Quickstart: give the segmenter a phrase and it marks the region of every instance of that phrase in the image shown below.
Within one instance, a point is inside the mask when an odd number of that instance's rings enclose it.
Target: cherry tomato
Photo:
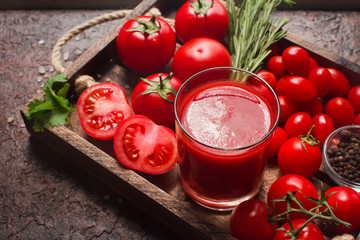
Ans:
[[[311,59],[307,51],[304,49],[298,46],[290,46],[283,51],[282,56],[284,65],[287,70],[293,74],[305,77],[307,76],[307,72],[309,68]]]
[[[278,153],[278,166],[282,174],[296,174],[306,178],[309,178],[315,175],[315,173],[319,170],[322,160],[322,153],[319,145],[315,139],[309,139],[308,141],[306,137],[292,137],[282,144]]]
[[[287,134],[289,138],[296,137],[307,134],[311,128],[313,124],[311,116],[308,113],[304,112],[296,112],[289,117],[285,123],[284,129]]]
[[[132,110],[121,87],[113,83],[100,83],[86,89],[80,96],[77,103],[77,110],[81,127],[88,135],[97,139],[106,140],[112,139],[119,124],[125,119],[133,114]]]
[[[286,75],[282,77],[276,82],[275,89],[275,91],[278,96],[285,95],[284,87],[285,79],[291,75]]]
[[[317,62],[314,58],[310,57],[310,65],[307,71],[307,75],[305,76],[308,76],[311,71],[315,68],[319,66]]]
[[[328,189],[325,193],[326,198],[330,193],[335,193],[328,198],[328,203],[332,208],[334,214],[340,219],[353,225],[349,228],[342,225],[339,225],[336,227],[331,228],[332,231],[338,233],[352,233],[360,230],[360,197],[359,193],[351,188],[343,186],[339,186]]]
[[[299,111],[302,111],[307,113],[311,116],[313,117],[314,116],[317,114],[323,113],[324,111],[323,103],[317,98],[316,98],[312,100],[307,102],[300,102],[298,103],[299,109]]]
[[[334,97],[344,97],[348,93],[350,89],[350,85],[349,81],[344,74],[340,71],[336,69],[331,68],[327,68],[330,73],[332,77],[332,81],[331,88],[329,92],[330,95]]]
[[[183,82],[196,73],[209,68],[216,67],[228,67],[232,66],[231,56],[225,47],[219,42],[213,39],[209,38],[201,38],[203,37],[193,39],[187,42],[178,49],[173,58],[171,67],[175,77],[176,77]]]
[[[177,162],[177,148],[175,134],[172,130],[164,126],[156,125],[152,120],[145,116],[141,115],[133,115],[122,122],[119,126],[115,134],[113,142],[115,155],[120,163],[131,169],[142,172],[155,175],[167,172],[174,167]]]
[[[277,43],[273,43],[273,46],[272,44],[271,49],[269,55],[267,55],[267,56],[264,61],[264,62],[268,62],[270,58],[273,58],[271,57],[276,56],[280,54],[280,49],[278,44]]]
[[[277,82],[277,80],[274,74],[271,72],[264,70],[258,71],[256,75],[262,78],[263,78],[274,90]]]
[[[197,37],[207,37],[212,38],[218,41],[223,41],[228,32],[229,26],[229,16],[227,11],[223,4],[216,0],[213,1],[213,5],[211,0],[196,0],[194,1],[186,1],[180,8],[177,13],[175,17],[175,30],[178,37],[181,41],[186,42]]]
[[[349,92],[347,97],[348,101],[352,104],[354,109],[356,113],[360,113],[360,85],[355,85],[357,86],[352,87]]]
[[[157,125],[164,125],[170,128],[174,126],[175,122],[174,108],[173,103],[176,93],[179,88],[181,84],[180,80],[172,76],[172,74],[161,73],[157,73],[149,76],[141,81],[134,89],[132,95],[132,106],[135,114],[145,115],[154,121]]]
[[[241,203],[232,211],[230,219],[230,228],[232,235],[238,239],[247,240],[271,240],[275,229],[278,224],[271,224],[268,220],[269,213],[265,202],[254,199],[250,199],[252,200],[247,200]],[[261,231],[258,230],[261,229]]]
[[[280,121],[282,122],[286,122],[289,117],[293,114],[297,112],[298,112],[299,108],[296,102],[290,99],[289,97],[285,96],[278,96],[279,101],[280,105]]]
[[[325,113],[331,117],[333,121],[336,128],[338,128],[347,125],[351,125],[353,122],[355,117],[355,113],[353,107],[350,102],[346,99],[341,97],[336,97],[334,98],[329,100],[326,105],[325,109]]]
[[[286,175],[282,176],[273,182],[273,184],[271,185],[267,195],[267,201],[269,206],[273,208],[273,200],[281,198],[285,196],[288,191],[292,192],[299,191],[294,196],[303,204],[305,209],[309,210],[318,205],[304,197],[304,196],[308,196],[317,199],[318,195],[317,191],[314,185],[307,179],[301,176],[297,175],[289,174],[291,175]],[[286,201],[279,202],[275,202],[275,215],[283,213],[287,210]],[[303,218],[307,219],[308,217],[307,215],[296,213],[290,213],[290,219]],[[295,203],[291,203],[291,207],[298,208]]]
[[[329,92],[331,88],[332,82],[332,77],[330,73],[327,68],[320,67],[316,67],[310,72],[308,76],[308,80],[313,84],[316,89],[317,97],[325,97]]]
[[[279,127],[277,127],[274,132],[273,135],[273,137],[270,144],[270,157],[274,157],[278,155],[278,152],[283,143],[288,139],[288,138],[287,134],[283,128]]]
[[[323,240],[325,239],[323,234],[319,228],[314,224],[311,222],[309,223],[308,223],[306,227],[302,229],[296,239],[299,240]],[[287,233],[286,233],[282,230],[276,230],[274,236],[271,240],[289,240],[293,239],[287,234],[291,232],[290,228],[289,223],[286,223],[281,227],[284,228]],[[290,221],[294,229],[297,229],[301,227],[306,221],[307,220],[301,219],[295,219]]]
[[[355,125],[360,125],[360,114],[359,114],[355,117],[354,122]]]
[[[292,99],[292,100],[300,102],[305,102],[313,100],[316,96],[316,90],[314,86],[310,81],[303,77],[297,76],[290,76],[285,79],[284,85],[284,89],[285,95]]]
[[[278,55],[276,56],[271,57],[267,63],[267,67],[268,71],[272,72],[276,77],[278,79],[286,75],[286,70],[284,65],[283,62],[282,56]]]
[[[323,147],[323,145],[326,139],[335,129],[333,121],[328,115],[324,114],[318,114],[313,117],[313,125],[315,126],[312,132],[312,135],[319,141],[320,145],[320,147]]]
[[[174,32],[168,23],[161,18],[148,16],[139,16],[126,22],[121,29],[118,35],[116,44],[119,57],[126,66],[135,71],[142,72],[152,72],[164,66],[170,61],[174,54],[176,46],[176,37]]]

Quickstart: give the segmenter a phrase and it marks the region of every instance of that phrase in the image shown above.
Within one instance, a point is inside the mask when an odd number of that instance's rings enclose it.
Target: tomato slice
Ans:
[[[97,139],[104,140],[108,140],[112,139],[120,122],[133,114],[132,110],[129,104],[122,88],[114,83],[99,83],[85,90],[80,96],[77,103],[77,110],[81,126],[88,135]]]
[[[133,115],[122,122],[115,134],[114,139],[114,148],[115,154],[119,162],[131,169],[142,172],[155,175],[167,172],[174,167],[177,162],[178,157],[175,133],[169,128],[156,124],[148,117],[141,115]]]

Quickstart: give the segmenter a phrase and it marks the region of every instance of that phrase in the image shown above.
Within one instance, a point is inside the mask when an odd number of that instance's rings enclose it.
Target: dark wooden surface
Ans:
[[[176,239],[172,231],[152,217],[144,213],[127,201],[120,195],[115,194],[100,183],[49,150],[40,142],[29,135],[23,124],[19,110],[29,99],[33,97],[44,82],[46,77],[55,73],[51,72],[50,56],[53,45],[64,33],[78,24],[109,11],[105,10],[94,10],[88,11],[82,10],[66,11],[62,10],[50,11],[0,11],[0,49],[1,53],[0,72],[0,211],[0,239],[147,239]],[[360,65],[360,19],[359,12],[332,12],[282,11],[274,14],[274,18],[286,16],[293,21],[288,26],[292,32],[310,42]],[[70,65],[75,58],[113,27],[116,21],[91,28],[71,41],[64,49],[64,53],[69,53],[69,60],[64,61],[64,65]],[[46,68],[43,74],[41,67]]]

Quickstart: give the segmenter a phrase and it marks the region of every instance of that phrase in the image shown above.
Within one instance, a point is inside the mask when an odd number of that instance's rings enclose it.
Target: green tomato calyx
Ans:
[[[213,6],[214,2],[214,0],[210,1],[212,2],[210,3],[205,0],[200,0],[196,1],[190,0],[190,3],[192,7],[193,7],[196,14],[197,15],[201,13],[205,15],[206,15],[208,10]]]
[[[151,93],[155,93],[159,94],[161,98],[170,103],[173,103],[173,101],[169,100],[168,97],[168,93],[172,93],[172,94],[176,95],[176,91],[171,85],[171,80],[173,76],[173,73],[171,73],[164,79],[162,79],[162,73],[160,73],[159,76],[159,81],[153,81],[145,78],[141,78],[141,80],[151,85],[151,87],[140,94],[136,97],[140,97],[139,96]]]
[[[151,35],[152,34],[160,31],[160,22],[157,20],[155,16],[151,16],[153,17],[148,21],[146,21],[140,18],[133,18],[133,20],[137,21],[139,24],[139,26],[126,30],[127,31],[137,31],[142,33]],[[159,24],[159,26],[155,25],[157,21]]]
[[[298,137],[301,139],[301,143],[303,147],[306,151],[307,153],[307,147],[306,149],[305,143],[309,144],[311,146],[319,145],[320,147],[320,142],[311,134],[315,126],[313,124],[312,126],[308,133],[306,134],[308,135],[302,135]]]

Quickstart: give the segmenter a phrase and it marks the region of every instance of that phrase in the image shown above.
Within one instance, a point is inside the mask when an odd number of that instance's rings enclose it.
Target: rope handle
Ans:
[[[132,10],[125,10],[123,9],[98,16],[86,22],[75,27],[63,35],[57,42],[54,46],[52,51],[51,58],[51,63],[55,70],[59,73],[64,73],[66,69],[62,64],[61,57],[61,52],[63,47],[67,42],[80,33],[94,26],[102,23],[119,19],[126,17]],[[77,78],[74,82],[74,87],[77,94],[79,94],[84,90],[89,87],[96,84],[94,78],[88,75],[82,75]],[[154,7],[148,11],[145,15],[151,15],[159,17],[161,14],[160,10]],[[162,18],[166,21],[174,28],[174,19],[166,18]]]

